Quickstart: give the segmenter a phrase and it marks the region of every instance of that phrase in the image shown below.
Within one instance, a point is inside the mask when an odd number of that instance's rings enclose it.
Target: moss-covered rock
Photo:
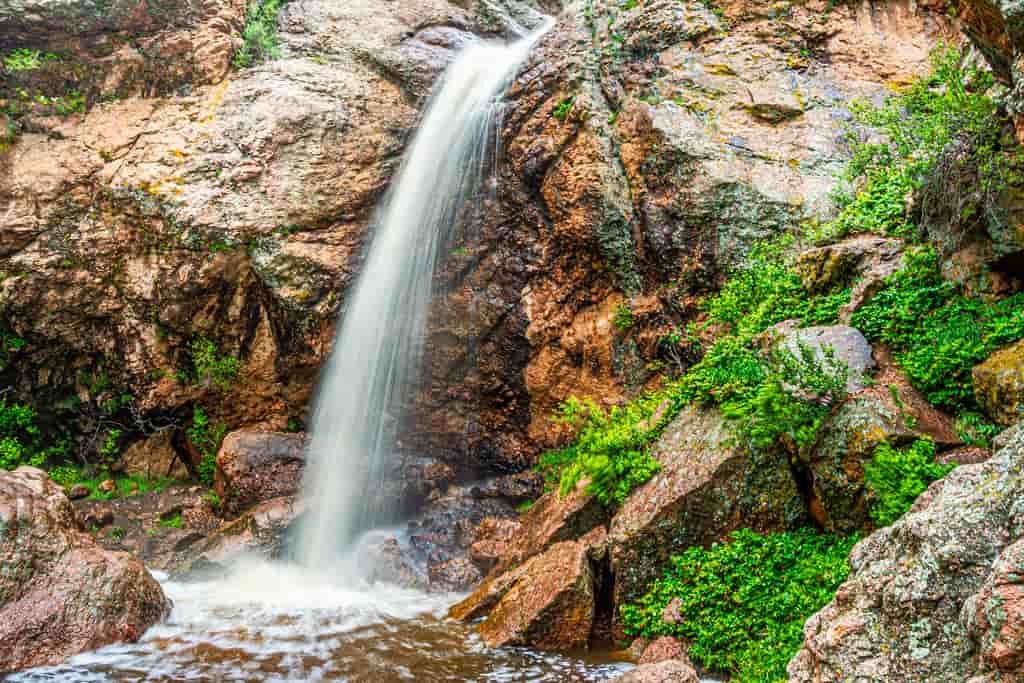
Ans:
[[[999,424],[1007,426],[1014,424],[1024,416],[1024,340],[999,350],[986,360],[974,368],[972,373],[975,396],[979,404],[990,418]]]

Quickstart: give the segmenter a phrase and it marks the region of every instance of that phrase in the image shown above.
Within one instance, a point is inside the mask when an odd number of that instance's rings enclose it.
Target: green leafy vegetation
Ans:
[[[917,80],[905,90],[891,97],[880,108],[863,101],[852,106],[855,120],[882,132],[885,138],[883,142],[865,142],[853,136],[854,156],[846,171],[846,179],[861,188],[853,198],[836,197],[845,205],[837,219],[828,226],[826,237],[834,239],[855,232],[869,232],[915,238],[919,229],[909,220],[908,203],[911,194],[929,182],[942,155],[953,141],[962,141],[971,151],[970,165],[978,170],[979,197],[991,197],[996,188],[1005,184],[1007,177],[1017,164],[1013,157],[1002,154],[996,102],[987,94],[994,82],[989,72],[965,64],[957,49],[940,48],[932,55],[933,67],[929,76]]]
[[[871,496],[870,513],[873,520],[879,527],[888,526],[904,515],[930,483],[945,476],[955,467],[934,462],[935,446],[931,440],[921,439],[901,450],[887,443],[880,444],[876,449],[871,460],[864,465],[865,481]]]
[[[958,286],[943,279],[939,269],[938,257],[931,247],[924,246],[909,250],[904,259],[905,267],[887,279],[883,289],[853,315],[852,324],[863,332],[870,340],[884,343],[893,349],[895,359],[915,387],[921,391],[929,402],[944,409],[975,411],[976,407],[972,386],[971,373],[973,366],[987,358],[995,350],[1024,336],[1024,292],[995,302],[970,298],[963,294]]]
[[[201,407],[194,406],[192,425],[187,428],[186,432],[189,439],[199,452],[201,456],[198,472],[199,479],[205,486],[212,486],[216,467],[216,456],[227,430],[226,426],[222,421],[212,425],[209,418]]]
[[[730,680],[745,683],[786,680],[786,665],[800,647],[804,620],[827,604],[849,572],[847,557],[857,538],[828,536],[805,529],[794,532],[760,535],[746,529],[733,533],[727,542],[707,548],[692,547],[672,558],[665,573],[638,602],[620,607],[627,634],[648,637],[672,635],[690,642],[689,654],[695,661],[713,671],[730,674]],[[672,600],[679,600],[680,622],[671,625],[661,620],[664,610]]]
[[[179,512],[170,516],[165,519],[160,519],[159,526],[163,528],[180,529],[183,525],[183,521],[181,513]]]
[[[192,340],[189,348],[194,372],[193,380],[197,383],[211,385],[223,391],[228,391],[236,380],[241,366],[240,359],[220,352],[216,344],[211,340],[203,336],[199,336]]]
[[[567,120],[575,101],[575,96],[569,96],[556,105],[552,112],[552,116],[562,121]]]
[[[39,69],[43,62],[43,55],[40,51],[32,50],[25,48],[20,48],[8,53],[3,59],[4,67],[9,71],[13,72]]]
[[[613,323],[616,328],[624,332],[629,330],[633,326],[634,322],[632,309],[627,304],[621,304],[616,307],[613,317]]]
[[[48,473],[51,479],[68,490],[77,485],[85,486],[90,492],[89,498],[95,500],[109,500],[134,496],[152,492],[160,493],[176,482],[170,477],[151,478],[138,474],[123,476],[114,475],[106,467],[88,466],[81,466],[65,463],[51,468]],[[100,491],[100,484],[111,479],[115,485],[112,491]]]
[[[36,413],[31,407],[16,403],[10,403],[0,398],[0,469],[12,470],[22,465],[30,465],[38,468],[43,465],[47,456],[45,452],[37,447],[41,430],[35,425]]]
[[[244,44],[235,54],[233,60],[236,67],[243,68],[251,66],[262,61],[279,58],[280,54],[279,44],[277,37],[277,23],[280,10],[286,0],[256,0],[247,7],[246,22],[243,34]]]
[[[573,397],[562,404],[556,422],[578,428],[578,435],[574,442],[565,448],[546,452],[540,457],[539,468],[551,485],[557,483],[562,496],[574,490],[582,479],[589,479],[587,490],[605,505],[620,504],[633,489],[647,481],[658,469],[658,463],[649,453],[647,446],[659,432],[647,426],[659,402],[659,396],[648,395],[623,407],[613,407],[606,412],[592,400],[581,401]]]

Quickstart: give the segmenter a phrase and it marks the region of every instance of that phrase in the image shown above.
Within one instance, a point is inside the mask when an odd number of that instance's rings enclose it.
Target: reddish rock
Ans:
[[[77,484],[72,486],[67,495],[72,500],[78,500],[86,498],[91,494],[91,492],[88,487],[82,484]]]
[[[700,679],[695,670],[687,661],[675,660],[667,660],[658,663],[642,665],[613,680],[619,683],[699,683]]]
[[[504,551],[494,571],[501,572],[532,557],[557,542],[578,538],[607,522],[608,512],[594,497],[586,493],[586,482],[580,482],[575,490],[564,496],[556,491],[545,494],[519,520],[520,526]]]
[[[172,443],[172,430],[166,430],[133,443],[124,451],[118,464],[125,475],[139,475],[153,479],[168,477],[176,479],[185,479],[190,475],[187,466]]]
[[[206,572],[221,573],[234,561],[244,554],[253,554],[272,559],[280,556],[284,535],[303,510],[302,504],[287,497],[282,497],[266,501],[247,511],[237,519],[223,524],[211,535],[201,542],[189,544],[184,557],[171,569],[176,576],[185,577],[191,574],[201,575]]]
[[[37,468],[21,467],[13,472],[0,471],[0,672],[57,663],[77,653],[121,641],[133,641],[168,612],[170,607],[159,585],[138,560],[126,553],[105,551],[77,527],[74,510],[62,489]]]
[[[960,465],[975,464],[983,462],[990,458],[992,454],[990,450],[975,446],[966,446],[946,451],[935,458],[936,462],[943,464],[953,464]]]
[[[232,515],[269,499],[295,495],[300,490],[304,463],[304,437],[298,434],[264,433],[239,431],[228,434],[224,440],[218,453],[214,489],[221,498],[223,510]]]
[[[978,593],[964,604],[964,617],[968,622],[971,638],[980,645],[979,659],[983,669],[1024,678],[1024,541],[1019,540],[1004,550],[994,564],[992,573]]]
[[[604,553],[605,533],[603,528],[597,528],[580,540],[556,543],[540,554],[534,556],[521,565],[487,580],[468,598],[451,608],[450,617],[466,621],[486,617],[475,627],[484,642],[491,647],[522,645],[548,650],[565,650],[588,647],[595,616],[596,577],[592,564],[594,558]]]
[[[521,526],[519,520],[495,518],[489,517],[483,520],[478,526],[476,532],[476,539],[469,548],[469,557],[483,574],[487,574],[494,568],[503,557],[510,556],[510,547]]]
[[[686,646],[676,638],[669,636],[662,636],[650,643],[644,650],[639,660],[640,665],[660,663],[664,661],[673,660],[681,661],[692,668],[692,664],[689,659]]]
[[[469,558],[457,558],[447,561],[430,565],[428,571],[429,590],[437,592],[463,592],[471,589],[476,586],[483,577],[482,573]]]

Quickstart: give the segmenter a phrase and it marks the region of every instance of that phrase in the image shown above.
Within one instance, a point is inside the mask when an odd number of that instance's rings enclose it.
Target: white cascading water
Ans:
[[[479,188],[503,92],[536,41],[551,24],[545,23],[542,28],[509,45],[474,43],[460,53],[437,84],[403,164],[379,210],[370,250],[356,285],[350,291],[333,350],[323,372],[310,425],[312,437],[308,448],[304,492],[309,509],[297,539],[296,558],[302,566],[319,571],[335,570],[358,532],[393,520],[394,509],[381,509],[379,489],[393,445],[397,416],[391,413],[400,405],[415,374],[437,257],[466,202]]]

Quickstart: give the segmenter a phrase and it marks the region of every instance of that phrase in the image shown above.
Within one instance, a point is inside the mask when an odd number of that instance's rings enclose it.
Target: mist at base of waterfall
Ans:
[[[18,682],[167,681],[387,681],[603,681],[629,668],[593,652],[570,655],[542,653],[521,648],[487,649],[477,638],[470,627],[444,618],[445,611],[460,596],[425,593],[383,583],[355,584],[289,564],[254,560],[240,563],[226,579],[204,582],[177,582],[155,572],[174,607],[169,619],[147,631],[138,643],[114,645],[74,657],[64,666],[32,669],[5,679]]]

